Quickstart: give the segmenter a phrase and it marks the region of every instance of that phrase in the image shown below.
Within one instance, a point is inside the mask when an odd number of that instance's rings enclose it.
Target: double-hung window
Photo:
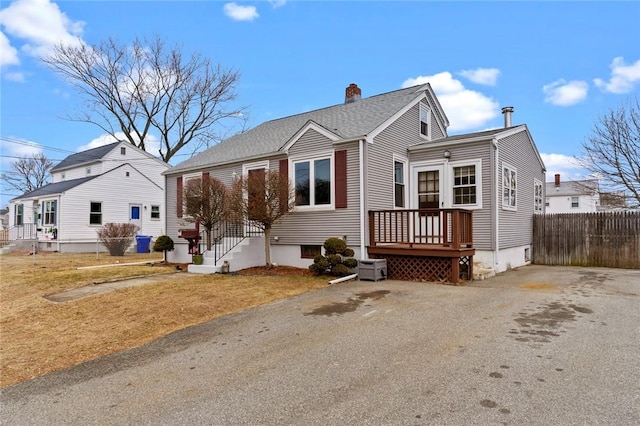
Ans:
[[[54,200],[50,201],[45,201],[43,204],[44,208],[43,225],[56,225],[56,210],[57,202]]]
[[[158,205],[151,205],[151,207],[150,218],[153,220],[159,220],[160,218],[160,206]]]
[[[481,183],[482,163],[479,159],[472,161],[464,161],[450,162],[450,175],[452,179],[452,207],[475,208],[482,208]]]
[[[517,188],[517,169],[511,166],[506,163],[503,163],[503,174],[502,185],[503,195],[502,193],[503,200],[502,204],[503,208],[507,210],[517,210],[517,202],[516,198]]]
[[[542,182],[536,179],[534,179],[534,212],[542,212],[543,210],[543,186]]]
[[[13,223],[17,226],[20,226],[24,224],[24,204],[16,204],[15,207],[15,223]]]
[[[580,206],[579,201],[579,197],[577,196],[572,196],[571,199],[571,208],[579,208]]]
[[[430,110],[424,105],[420,104],[420,134],[426,138],[430,138]]]
[[[394,207],[399,208],[404,208],[406,205],[406,185],[405,181],[406,171],[406,161],[394,160]]]
[[[332,156],[323,157],[293,161],[295,192],[295,205],[301,207],[331,207],[333,202],[332,197]]]
[[[453,197],[454,205],[475,205],[477,202],[477,190],[476,183],[477,179],[476,174],[476,169],[475,165],[464,165],[466,166],[453,167],[454,182],[453,187]]]
[[[101,225],[102,223],[102,202],[90,202],[90,207],[89,224],[92,225]]]

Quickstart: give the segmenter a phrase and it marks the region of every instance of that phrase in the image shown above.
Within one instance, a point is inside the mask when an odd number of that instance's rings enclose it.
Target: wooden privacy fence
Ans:
[[[534,215],[533,224],[533,264],[557,265],[588,266],[622,268],[640,268],[640,212],[603,212],[601,213],[582,213]]]

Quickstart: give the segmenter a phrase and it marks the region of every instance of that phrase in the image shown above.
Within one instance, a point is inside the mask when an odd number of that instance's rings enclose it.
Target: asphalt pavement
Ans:
[[[461,287],[400,281],[350,281],[225,317],[177,332],[144,346],[108,356],[0,390],[1,424],[12,425],[197,425],[468,425],[472,424],[553,425],[640,425],[640,270],[546,267],[533,265]]]

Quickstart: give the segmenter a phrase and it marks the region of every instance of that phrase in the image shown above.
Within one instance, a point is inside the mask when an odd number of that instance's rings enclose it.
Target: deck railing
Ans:
[[[454,249],[468,248],[473,247],[472,212],[464,209],[408,209],[406,210],[385,210],[369,211],[369,238],[371,246],[388,245],[407,245],[411,248],[415,245],[432,245]]]

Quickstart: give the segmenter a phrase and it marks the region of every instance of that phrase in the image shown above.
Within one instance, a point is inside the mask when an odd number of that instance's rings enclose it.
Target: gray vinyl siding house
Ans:
[[[473,211],[473,242],[476,260],[484,267],[501,271],[528,263],[530,258],[532,215],[544,210],[544,195],[539,185],[545,182],[545,167],[526,125],[510,126],[512,108],[505,109],[505,128],[454,136],[447,136],[448,120],[429,83],[365,98],[360,97],[361,90],[353,84],[346,89],[345,103],[267,122],[233,137],[166,171],[167,234],[176,241],[176,249],[169,254],[169,261],[191,262],[186,241],[179,237],[179,230],[187,225],[180,216],[181,206],[179,185],[187,179],[207,174],[229,185],[236,176],[256,167],[280,171],[285,166],[293,187],[296,180],[296,163],[328,159],[330,166],[331,202],[327,205],[297,206],[292,213],[282,218],[271,231],[271,255],[273,263],[307,267],[313,260],[302,256],[303,246],[321,246],[328,237],[344,237],[359,259],[369,258],[368,249],[371,245],[369,227],[369,211],[395,211],[426,208],[425,200],[430,200],[429,209],[464,209]],[[232,257],[231,270],[264,264],[263,237],[251,237],[252,244],[259,248],[246,255]],[[424,189],[425,178],[437,188],[427,193]],[[502,181],[505,165],[509,177],[506,192]],[[346,187],[335,184],[341,175],[346,176]],[[346,205],[335,202],[346,195]]]

